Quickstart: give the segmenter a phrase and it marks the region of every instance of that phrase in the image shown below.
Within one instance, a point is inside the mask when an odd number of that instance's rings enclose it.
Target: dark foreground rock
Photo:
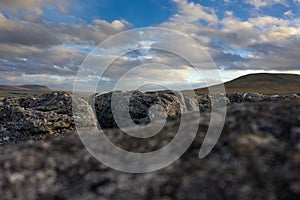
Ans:
[[[120,199],[247,199],[300,199],[300,99],[271,102],[263,102],[247,104],[237,104],[229,107],[226,123],[220,139],[210,154],[205,159],[199,159],[198,154],[207,126],[206,122],[209,118],[208,112],[202,115],[203,119],[199,127],[197,138],[185,154],[177,161],[168,167],[156,172],[145,174],[129,174],[116,171],[106,167],[90,156],[76,135],[45,141],[44,140],[13,145],[0,146],[0,195],[1,199]],[[138,151],[144,148],[145,144],[125,137],[117,138],[123,143],[119,144],[125,148]],[[167,122],[168,130],[159,135],[157,142],[169,140],[169,132],[176,131],[178,120]],[[106,133],[112,137],[120,134],[119,130],[113,129]],[[193,124],[194,114],[190,114],[190,124]],[[190,131],[187,126],[186,131]]]
[[[138,91],[127,92],[119,91],[111,92],[93,97],[91,98],[95,98],[94,103],[98,121],[102,128],[114,128],[118,127],[118,126],[115,120],[117,118],[122,119],[122,123],[125,127],[128,122],[125,120],[133,120],[134,123],[139,124],[147,124],[151,122],[151,118],[155,119],[160,118],[175,117],[181,114],[194,111],[199,111],[199,106],[196,98],[191,98],[183,95],[182,93],[170,91],[142,93],[143,92],[136,90]],[[160,105],[162,109],[157,112],[151,112],[151,108],[153,109],[155,105]],[[114,113],[110,105],[114,105],[115,112]],[[131,113],[129,117],[126,117],[127,112]],[[128,106],[128,111],[124,110]]]

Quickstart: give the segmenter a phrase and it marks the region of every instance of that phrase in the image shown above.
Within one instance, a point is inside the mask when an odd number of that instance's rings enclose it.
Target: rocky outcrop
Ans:
[[[72,117],[72,97],[70,93],[62,92],[52,92],[50,93],[46,93],[38,97],[31,97],[9,98],[4,99],[0,108],[0,144],[5,144],[16,143],[30,139],[38,139],[60,135],[61,136],[69,134],[74,131],[74,121]]]
[[[244,93],[242,94],[236,93],[234,94],[226,94],[226,95],[229,100],[229,104],[232,104],[246,102],[253,102],[270,101],[274,101],[286,99],[295,99],[300,98],[300,94],[282,95],[269,95],[258,93]]]
[[[73,135],[48,141],[25,142],[21,144],[0,146],[0,189],[1,199],[67,199],[167,199],[176,199],[180,200],[193,199],[289,199],[299,199],[300,195],[300,121],[299,117],[300,109],[300,99],[271,102],[267,101],[252,103],[235,104],[229,107],[226,122],[221,137],[211,153],[205,159],[199,159],[197,155],[207,128],[205,121],[210,119],[209,112],[203,113],[197,136],[194,142],[185,154],[178,160],[170,166],[159,171],[146,174],[131,174],[118,172],[103,165],[93,158],[86,150],[77,136]],[[149,151],[165,142],[169,142],[170,132],[176,131],[180,120],[167,121],[166,127],[150,145],[147,141],[135,140],[128,138],[117,129],[109,130],[107,135],[113,138],[124,148],[133,151]],[[190,112],[190,123],[193,124],[196,117]],[[186,132],[191,131],[187,125]]]
[[[105,129],[118,127],[115,118],[120,119],[122,126],[129,126],[132,121],[136,124],[148,124],[154,119],[170,119],[181,115],[188,112],[192,112],[200,110],[202,112],[211,108],[211,106],[233,105],[238,103],[249,102],[274,101],[287,99],[298,99],[299,95],[296,94],[284,96],[280,95],[249,94],[229,94],[199,95],[194,97],[184,96],[182,93],[170,91],[151,92],[143,93],[139,91],[127,92],[120,92],[113,92],[116,97],[113,103],[115,111],[114,114],[111,106],[113,93],[92,96],[91,99],[95,99],[95,110],[98,121],[101,127]],[[75,125],[72,110],[72,94],[65,92],[49,92],[37,97],[6,98],[0,102],[0,144],[5,144],[16,143],[30,139],[41,139],[46,137],[61,136],[71,134],[75,129]],[[88,124],[94,121],[90,117],[94,114],[91,108],[89,115],[77,116],[85,119],[84,123]],[[89,105],[88,101],[82,99],[79,105],[73,105],[76,106]]]
[[[268,100],[268,96],[263,94],[257,93],[250,94],[248,93],[244,93],[242,96],[243,101],[254,102],[262,101],[267,100]]]
[[[178,116],[183,113],[195,111],[198,109],[198,104],[195,98],[186,97],[179,93],[166,91],[162,92],[155,92],[143,93],[139,91],[128,92],[116,91],[100,95],[96,95],[95,100],[95,109],[99,123],[102,128],[111,128],[118,127],[114,119],[117,118],[122,120],[123,125],[129,124],[125,120],[131,121],[132,120],[137,124],[146,124],[151,122],[151,118],[155,119],[159,118],[174,117]],[[156,105],[162,108],[156,112],[152,111],[154,116],[151,116],[151,108]],[[111,105],[115,105],[113,109],[117,112],[113,112]],[[129,110],[130,115],[127,115]]]

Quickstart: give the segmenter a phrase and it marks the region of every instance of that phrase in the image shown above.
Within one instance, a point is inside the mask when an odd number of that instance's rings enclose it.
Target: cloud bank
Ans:
[[[0,4],[0,84],[44,83],[53,88],[71,89],[74,77],[81,63],[93,47],[112,35],[136,27],[124,19],[116,19],[109,21],[96,17],[88,23],[75,15],[76,22],[61,22],[46,20],[44,16],[46,7],[53,7],[57,13],[74,17],[70,11],[75,1],[37,0],[2,0]],[[300,38],[300,17],[291,6],[300,6],[299,0],[288,1],[284,0],[247,0],[242,4],[250,10],[246,17],[241,17],[237,14],[237,10],[222,9],[186,0],[172,0],[176,7],[174,14],[166,21],[159,24],[152,24],[155,26],[173,29],[187,34],[200,43],[209,53],[217,65],[227,76],[229,71],[236,72],[233,77],[244,71],[246,72],[258,70],[286,72],[300,72],[299,56]],[[120,70],[129,69],[136,65],[146,63],[137,59],[128,61],[128,57],[116,61],[114,68],[108,74],[110,80],[118,77]],[[178,70],[186,70],[187,63],[180,62],[169,54],[155,54],[156,61],[181,66]],[[263,10],[277,5],[285,7],[281,14],[269,14]],[[226,8],[238,3],[234,0],[230,1],[226,0],[218,3]],[[149,77],[163,74],[158,70],[154,69],[148,73]],[[189,77],[192,75],[181,71],[184,76]],[[170,78],[176,80],[176,75],[170,74]],[[196,52],[189,52],[195,55]],[[134,74],[133,78],[138,75]]]

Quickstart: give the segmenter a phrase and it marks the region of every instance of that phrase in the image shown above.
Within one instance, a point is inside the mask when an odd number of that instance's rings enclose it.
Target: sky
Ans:
[[[36,84],[45,85],[54,89],[71,90],[78,70],[85,59],[96,46],[113,35],[128,30],[146,27],[157,27],[166,28],[182,32],[197,41],[207,52],[220,70],[220,76],[224,82],[245,74],[261,72],[292,73],[300,74],[300,0],[205,0],[199,1],[193,0],[134,0],[130,1],[116,0],[0,0],[0,84]],[[168,78],[168,82],[177,85],[179,89],[183,83],[178,82],[178,77],[182,76],[182,82],[187,81],[197,88],[199,80],[185,62],[166,52],[150,51],[145,55],[140,51],[129,53],[115,62],[101,82],[105,85],[115,84],[120,75],[120,71],[129,70],[135,66],[147,63],[150,57],[151,62],[161,62],[170,66],[178,65],[175,70],[165,69],[156,66],[141,68],[127,78],[123,85],[124,89],[131,84],[143,79],[150,80],[159,76],[162,80]],[[183,50],[188,52],[189,48]]]

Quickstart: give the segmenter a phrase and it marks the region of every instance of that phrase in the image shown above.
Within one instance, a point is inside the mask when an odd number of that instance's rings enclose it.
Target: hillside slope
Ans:
[[[39,85],[0,85],[0,97],[13,96],[33,95],[37,95],[45,92],[52,91],[52,90],[45,86]]]
[[[17,85],[19,86],[11,85],[0,85],[0,90],[5,90],[22,91],[33,90],[37,91],[35,90],[42,91],[50,91],[50,89],[48,87],[40,85]]]
[[[300,93],[300,75],[292,74],[278,74],[261,73],[257,74],[253,74],[245,75],[231,81],[224,83],[226,91],[226,93],[253,93],[276,94],[287,94]],[[207,93],[207,88],[201,88],[195,90],[197,94],[203,93]]]

